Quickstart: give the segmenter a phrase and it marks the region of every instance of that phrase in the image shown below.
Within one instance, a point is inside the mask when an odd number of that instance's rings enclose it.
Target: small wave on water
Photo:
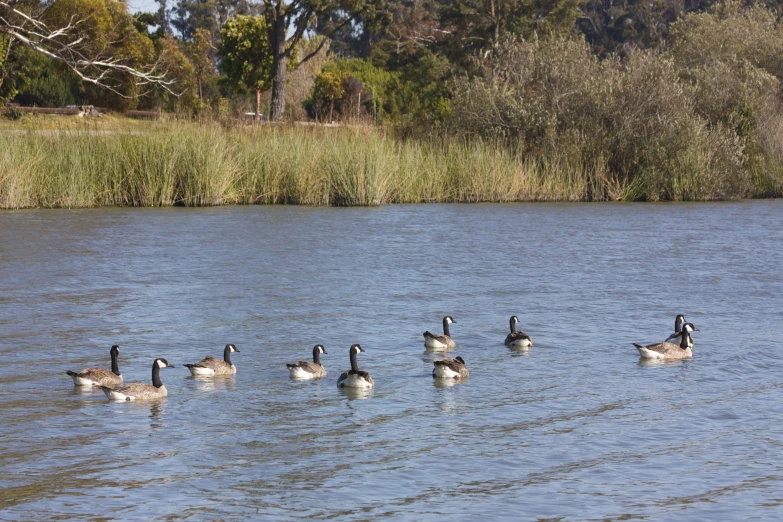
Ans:
[[[781,366],[783,283],[778,266],[783,242],[783,202],[695,205],[420,205],[341,209],[258,207],[206,209],[121,209],[1,213],[0,340],[0,519],[13,520],[112,517],[128,519],[478,519],[779,519],[783,513]],[[150,362],[161,355],[177,367],[161,373],[169,397],[149,403],[108,402],[102,391],[74,388],[64,370],[109,366],[108,347],[121,344],[120,367],[126,382],[150,382]],[[632,343],[660,342],[668,336],[678,312],[698,326],[693,360],[666,362],[640,360]],[[432,378],[433,362],[444,355],[424,350],[422,331],[439,327],[444,314],[455,317],[451,332],[458,345],[446,355],[464,357],[471,376],[458,382]],[[220,352],[227,342],[237,345],[235,377],[194,379],[182,365]],[[335,380],[349,365],[348,348],[358,342],[365,350],[357,363],[376,380],[373,390],[339,389]],[[324,344],[326,377],[310,381],[291,381],[285,364],[309,357],[314,344]],[[520,351],[503,345],[512,314],[536,344]],[[692,231],[688,248],[671,243],[672,229]],[[523,257],[508,249],[510,238],[528,244]],[[435,256],[420,245],[448,246]]]

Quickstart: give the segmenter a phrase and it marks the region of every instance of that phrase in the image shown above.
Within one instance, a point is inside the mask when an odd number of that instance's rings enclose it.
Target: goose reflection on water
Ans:
[[[197,391],[204,393],[220,391],[233,391],[235,388],[235,375],[219,375],[214,377],[189,376],[185,378],[194,381],[195,385]]]
[[[668,367],[682,365],[684,366],[689,364],[692,361],[689,359],[662,359],[640,358],[637,363],[638,366],[643,367]]]
[[[433,386],[438,389],[449,388],[453,387],[466,381],[469,378],[467,377],[463,378],[455,379],[439,378],[432,379]]]
[[[346,397],[350,400],[358,400],[367,399],[371,397],[373,393],[373,388],[365,388],[343,387],[338,387],[338,389],[342,395]]]
[[[513,357],[531,357],[531,347],[509,345],[507,348]]]

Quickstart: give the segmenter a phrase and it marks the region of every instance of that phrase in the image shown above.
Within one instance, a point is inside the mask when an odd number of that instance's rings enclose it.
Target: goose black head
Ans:
[[[448,316],[444,317],[444,322],[446,322],[450,324],[455,324],[455,322],[451,316]]]
[[[115,345],[117,344],[111,346],[110,353],[115,355],[119,355],[120,351],[120,349],[119,345]]]
[[[325,350],[324,346],[320,344],[318,344],[314,346],[314,352],[316,352],[320,354],[328,354]]]
[[[240,353],[240,352],[236,347],[234,344],[229,344],[231,343],[227,344],[225,348],[229,350],[229,352],[233,352]]]
[[[682,331],[685,332],[689,333],[695,331],[699,331],[699,329],[695,327],[692,323],[688,322],[682,324]]]
[[[465,365],[465,362],[461,356],[458,356],[454,359]]]
[[[355,344],[351,346],[350,351],[353,353],[357,353],[366,351],[358,344]]]
[[[158,358],[155,360],[155,364],[156,364],[158,368],[172,368],[175,366],[168,363],[168,361],[164,358]]]
[[[675,332],[679,333],[681,331],[683,323],[685,323],[685,319],[684,315],[680,314],[679,313],[676,317],[675,322]]]

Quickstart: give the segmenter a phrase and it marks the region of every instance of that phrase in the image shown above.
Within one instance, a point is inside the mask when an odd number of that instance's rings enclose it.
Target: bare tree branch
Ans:
[[[155,63],[138,69],[124,64],[117,58],[105,57],[102,52],[88,52],[84,37],[78,34],[79,26],[85,23],[87,19],[76,19],[72,17],[64,27],[50,28],[35,15],[28,14],[15,8],[14,0],[0,0],[0,33],[4,33],[20,43],[35,51],[64,64],[82,80],[104,88],[124,98],[132,98],[119,90],[124,82],[121,78],[114,78],[111,73],[121,73],[132,78],[137,85],[161,88],[175,96],[183,94],[172,91],[175,80],[166,78],[167,71],[159,71],[160,63]]]

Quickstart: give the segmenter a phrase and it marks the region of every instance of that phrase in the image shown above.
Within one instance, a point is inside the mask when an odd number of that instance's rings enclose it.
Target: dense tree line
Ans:
[[[169,89],[146,88],[145,83],[120,71],[109,90],[85,81],[70,66],[26,45],[0,24],[0,101],[43,106],[90,104],[118,110],[137,108],[224,115],[249,112],[274,118],[360,119],[441,128],[478,129],[476,121],[468,123],[462,111],[466,103],[489,103],[503,88],[518,92],[512,71],[552,48],[575,44],[609,74],[612,67],[639,62],[641,53],[665,54],[678,64],[677,81],[691,81],[703,88],[704,77],[685,60],[682,42],[695,37],[689,32],[701,15],[726,20],[728,10],[764,13],[765,20],[754,19],[750,24],[776,23],[782,0],[768,0],[765,5],[715,4],[713,0],[183,0],[158,0],[158,11],[131,15],[123,2],[107,0],[0,0],[0,19],[11,20],[16,12],[42,13],[40,19],[51,28],[65,26],[71,18],[81,21],[72,31],[93,50],[133,69],[152,64],[174,82]],[[749,55],[747,64],[780,79],[779,73]],[[461,100],[469,92],[476,95],[479,84],[488,90],[480,100]],[[512,125],[501,133],[508,136],[523,132]],[[574,57],[565,51],[551,60],[568,60]],[[527,142],[540,131],[524,130]],[[524,82],[525,89],[545,88]],[[501,115],[485,116],[500,123]]]

